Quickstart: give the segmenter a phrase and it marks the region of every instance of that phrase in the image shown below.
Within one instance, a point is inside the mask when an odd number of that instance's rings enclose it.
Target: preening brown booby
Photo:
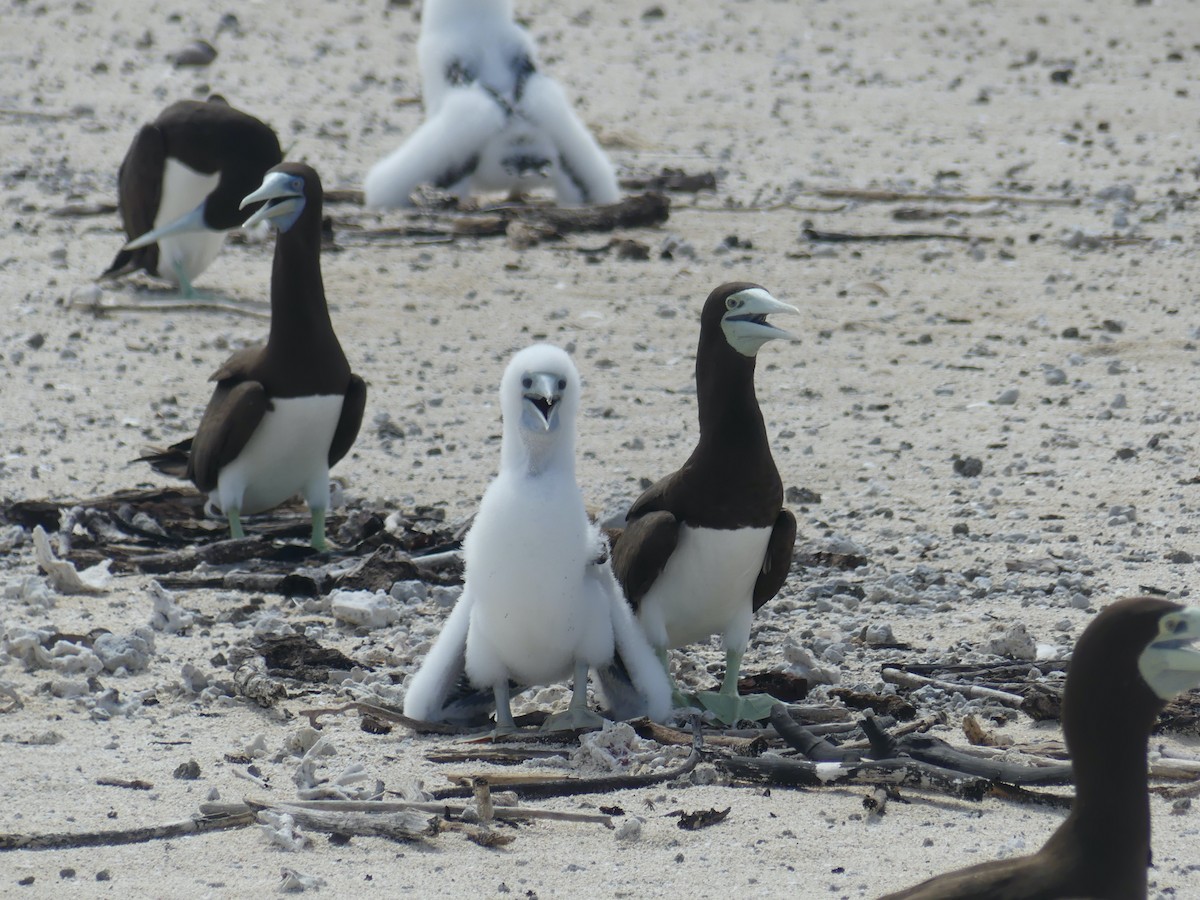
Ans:
[[[987,862],[936,877],[910,889],[887,895],[883,900],[1064,900],[1069,897],[1096,900],[1144,900],[1147,895],[1147,870],[1150,860],[1150,816],[1147,783],[1147,742],[1157,717],[1172,696],[1200,684],[1200,653],[1191,645],[1200,638],[1200,608],[1182,606],[1160,598],[1138,597],[1115,602],[1098,614],[1081,635],[1069,665],[1063,699],[1062,727],[1074,770],[1076,795],[1069,816],[1037,853],[1019,858]]]
[[[645,490],[628,512],[627,525],[613,548],[613,568],[645,632],[666,666],[668,648],[683,646],[718,632],[724,639],[727,668],[720,692],[703,692],[698,700],[725,722],[766,717],[774,700],[764,695],[744,698],[737,693],[737,678],[749,635],[752,614],[778,592],[789,571],[796,531],[795,517],[783,507],[782,483],[770,451],[764,422],[754,389],[755,356],[764,342],[791,336],[767,322],[768,314],[799,312],[796,308],[775,299],[764,287],[749,283],[728,283],[713,290],[703,307],[696,363],[697,396],[700,434],[697,446],[682,467]],[[619,672],[609,668],[604,674],[606,693],[618,694]]]
[[[587,516],[575,475],[575,424],[580,402],[580,377],[568,354],[558,347],[538,343],[519,352],[512,358],[501,380],[500,397],[503,420],[500,471],[485,492],[473,524],[464,541],[465,590],[406,691],[404,710],[408,717],[429,721],[456,720],[463,705],[462,675],[472,686],[493,691],[498,733],[516,730],[509,704],[510,682],[523,686],[546,684],[574,675],[574,693],[568,710],[547,720],[547,730],[598,726],[603,720],[586,706],[588,669],[609,664],[618,648],[647,713],[660,720],[670,712],[670,685],[623,598],[611,571],[606,540]],[[471,713],[478,706],[468,699]]]
[[[154,122],[143,126],[128,150],[119,172],[119,208],[129,240],[101,277],[113,277],[140,270],[179,284],[185,297],[193,295],[193,283],[219,253],[227,231],[241,225],[253,211],[241,208],[241,200],[260,184],[266,171],[283,160],[275,131],[257,119],[230,106],[222,97],[214,96],[205,102],[184,100],[167,107]]]
[[[592,135],[575,114],[561,86],[538,69],[534,44],[528,33],[514,22],[511,0],[429,0],[424,4],[418,53],[426,120],[398,149],[372,167],[364,182],[366,206],[376,208],[410,206],[410,194],[420,185],[431,185],[460,196],[483,191],[523,192],[544,186],[553,187],[560,205],[610,204],[621,198],[612,166]]]
[[[278,231],[271,281],[271,324],[267,343],[235,352],[210,379],[218,382],[194,438],[176,446],[188,452],[186,475],[228,519],[232,536],[243,536],[240,516],[273,508],[298,493],[304,495],[312,515],[312,546],[327,550],[324,524],[329,501],[328,470],[350,450],[359,430],[367,396],[363,379],[353,374],[331,324],[321,275],[320,254],[323,192],[317,173],[307,165],[285,162],[269,170],[259,188],[242,199],[242,205],[263,204],[246,222],[267,221]]]

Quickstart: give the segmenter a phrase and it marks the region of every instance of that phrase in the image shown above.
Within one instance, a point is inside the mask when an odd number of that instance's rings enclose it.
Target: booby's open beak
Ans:
[[[1160,619],[1158,636],[1146,646],[1139,659],[1139,671],[1146,682],[1159,697],[1166,700],[1179,693],[1200,685],[1200,650],[1192,645],[1200,639],[1200,607],[1186,607],[1180,610],[1165,613]]]
[[[127,243],[123,250],[134,250],[156,243],[163,238],[188,233],[193,233],[210,230],[204,220],[205,200],[192,211],[169,223],[145,233]]]
[[[557,415],[566,380],[558,374],[546,372],[528,373],[522,380],[523,394],[526,417],[539,424],[543,431],[549,431],[557,421]]]
[[[243,229],[268,219],[281,230],[287,230],[304,207],[304,180],[300,176],[280,171],[272,171],[267,174],[261,186],[242,200],[238,208],[245,209],[248,205],[258,202],[263,202],[262,206],[243,223]]]
[[[774,339],[797,339],[794,335],[769,323],[767,315],[778,313],[799,314],[799,309],[778,300],[764,289],[756,287],[736,292],[726,299],[726,310],[721,323],[728,343],[736,350],[746,356],[754,356],[763,344]]]

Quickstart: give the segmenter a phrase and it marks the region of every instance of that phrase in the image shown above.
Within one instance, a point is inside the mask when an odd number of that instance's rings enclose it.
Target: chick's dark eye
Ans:
[[[561,391],[566,389],[567,383],[565,379],[560,378],[558,382],[558,389]]]
[[[528,389],[532,387],[532,379],[528,376],[524,376],[521,383],[524,389]]]
[[[1186,628],[1186,623],[1181,619],[1175,619],[1170,622],[1169,627],[1173,633],[1178,633],[1182,631]]]

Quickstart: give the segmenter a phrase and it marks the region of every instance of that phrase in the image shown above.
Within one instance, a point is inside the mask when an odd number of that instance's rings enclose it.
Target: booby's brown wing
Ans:
[[[936,877],[908,889],[886,895],[878,900],[1073,900],[1085,900],[1092,897],[1118,895],[1096,894],[1095,889],[1065,875],[1064,866],[1039,854],[1014,859],[989,861]]]
[[[757,610],[776,595],[783,585],[789,573],[793,554],[797,528],[795,517],[788,509],[782,509],[777,518],[770,537],[762,569],[756,581],[753,592],[753,610]]]
[[[614,574],[624,590],[627,601],[635,611],[666,565],[678,542],[680,523],[671,512],[658,510],[643,515],[629,522],[612,549],[612,565]]]
[[[187,474],[199,490],[207,492],[216,488],[220,469],[238,456],[270,406],[270,401],[262,384],[252,374],[254,365],[260,358],[264,348],[256,346],[243,349],[233,354],[211,377],[217,384],[192,443]]]
[[[118,190],[119,208],[128,239],[132,240],[151,230],[161,201],[162,181],[166,158],[166,145],[164,136],[156,125],[146,124],[139,130],[120,167],[118,177]],[[100,277],[116,276],[141,269],[157,276],[158,258],[158,244],[152,244],[132,251],[120,250],[110,266]]]
[[[341,413],[329,450],[328,463],[331,467],[346,455],[353,444],[360,429],[365,407],[367,389],[363,378],[352,374],[344,399]]]

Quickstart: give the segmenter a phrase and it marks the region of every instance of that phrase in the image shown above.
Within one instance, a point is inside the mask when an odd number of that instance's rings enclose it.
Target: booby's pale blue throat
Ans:
[[[703,307],[696,365],[700,441],[683,467],[648,488],[629,510],[626,527],[613,548],[614,571],[650,642],[666,666],[668,648],[684,646],[718,632],[726,649],[726,673],[719,692],[703,692],[696,699],[724,722],[765,718],[775,700],[766,696],[740,697],[737,688],[738,674],[749,636],[752,613],[778,593],[789,571],[796,531],[795,517],[783,507],[782,483],[770,451],[764,422],[754,390],[755,355],[766,342],[792,336],[769,322],[767,316],[799,310],[776,299],[763,287],[749,283],[728,283],[713,290]],[[622,680],[618,665],[602,672],[606,693],[617,694]],[[676,690],[675,703],[687,702]]]
[[[621,198],[610,161],[573,109],[561,86],[538,69],[534,44],[528,33],[514,22],[510,0],[428,0],[423,9],[418,52],[426,119],[398,149],[371,168],[364,183],[366,205],[375,209],[411,206],[411,195],[418,186],[431,185],[461,197],[487,191],[523,192],[551,186],[560,205],[610,204]]]
[[[312,514],[312,547],[326,551],[325,518],[329,503],[329,469],[349,451],[359,431],[366,400],[366,384],[352,373],[330,321],[320,268],[322,189],[317,172],[302,163],[284,163],[268,171],[259,188],[243,198],[242,207],[262,204],[247,222],[267,221],[277,232],[271,284],[271,326],[267,343],[235,352],[211,378],[217,385],[195,436],[172,449],[188,453],[186,474],[227,518],[233,538],[244,536],[240,517],[273,508],[297,494],[303,494]]]
[[[1159,713],[1174,695],[1200,685],[1200,608],[1183,606],[1157,597],[1136,597],[1115,602],[1101,611],[1082,633],[1070,662],[1063,696],[1062,725],[1073,768],[1076,791],[1070,814],[1037,853],[1018,858],[990,861],[939,876],[881,900],[1049,900],[1053,898],[1088,898],[1092,900],[1146,900],[1151,844],[1147,743]]]
[[[547,730],[594,727],[603,721],[587,707],[587,670],[609,664],[619,648],[645,712],[660,720],[670,712],[670,689],[666,677],[622,597],[611,570],[605,538],[587,516],[575,476],[575,425],[580,403],[580,377],[568,354],[559,348],[539,343],[517,353],[507,367],[499,387],[503,426],[500,471],[485,492],[471,530],[464,540],[465,588],[457,604],[406,691],[405,715],[427,721],[456,721],[469,704],[461,704],[463,675],[474,688],[492,691],[499,734],[516,730],[510,707],[510,682],[523,686],[546,684],[573,675],[575,688],[568,710],[547,720]]]
[[[193,283],[218,255],[228,230],[242,225],[247,215],[238,203],[260,183],[266,171],[283,160],[275,132],[261,121],[228,105],[223,98],[215,95],[205,102],[186,100],[168,106],[153,123],[143,126],[129,149],[119,171],[119,208],[129,240],[101,277],[114,277],[140,270],[178,284],[185,298],[194,295]]]

